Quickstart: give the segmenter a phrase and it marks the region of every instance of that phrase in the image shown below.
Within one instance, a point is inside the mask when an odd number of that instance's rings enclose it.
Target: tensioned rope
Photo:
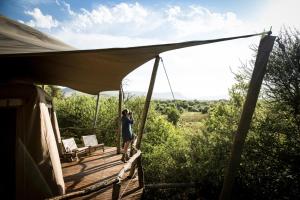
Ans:
[[[126,185],[125,189],[123,191],[120,196],[119,200],[121,200],[129,185],[133,179],[134,177],[135,179],[135,175],[137,171],[135,171],[133,175]]]
[[[171,93],[172,93],[173,99],[175,102],[175,98],[174,93],[172,89],[171,84],[169,79],[168,74],[165,67],[162,57],[160,57],[160,59],[162,63],[165,74],[167,78]]]

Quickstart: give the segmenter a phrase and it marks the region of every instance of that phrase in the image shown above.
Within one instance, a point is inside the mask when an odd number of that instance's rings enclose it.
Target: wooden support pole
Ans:
[[[159,64],[160,57],[157,54],[152,72],[151,78],[147,94],[143,112],[140,127],[138,134],[136,145],[136,149],[140,149],[141,143],[142,138],[145,126],[149,108],[150,106],[151,99],[155,82],[157,72]],[[137,162],[134,162],[131,168],[130,172],[129,177],[132,177],[134,174]]]
[[[261,86],[264,77],[269,56],[272,50],[274,42],[276,37],[274,36],[266,36],[261,39],[259,46],[256,60],[252,76],[250,82],[249,87],[238,127],[234,140],[231,152],[231,156],[229,162],[228,167],[226,170],[224,179],[223,186],[219,199],[221,200],[230,199],[231,195],[232,188],[234,181],[235,175],[240,163],[240,160],[244,143],[250,126],[251,121],[255,108]]]
[[[142,188],[144,187],[144,174],[142,166],[142,160],[140,155],[137,159],[138,176],[139,183],[139,187]]]
[[[142,118],[138,135],[136,147],[138,149],[140,149],[141,143],[142,138],[145,126],[148,113],[149,108],[152,95],[155,81],[160,58],[159,55],[157,55],[155,61],[152,73],[150,82],[149,87],[146,98],[146,102],[145,103],[143,112],[142,117]]]
[[[117,200],[121,197],[120,196],[121,182],[120,181],[118,182],[113,184],[112,199],[113,200]]]
[[[99,101],[100,93],[98,93],[96,103],[95,113],[94,120],[93,128],[95,129],[96,128],[97,120],[99,109]]]
[[[134,141],[131,141],[130,144],[130,157],[132,157],[134,155],[135,151],[134,147],[133,146]]]
[[[135,161],[134,161],[131,166],[129,176],[128,174],[128,178],[132,178],[134,175],[136,167],[137,162]]]
[[[121,149],[120,142],[121,144],[120,138],[122,134],[122,123],[121,119],[122,115],[121,113],[122,111],[122,103],[123,99],[122,90],[122,85],[120,85],[119,95],[119,99],[118,114],[118,128],[116,138],[117,136],[116,140],[117,146],[116,144],[117,148],[117,154],[120,154],[121,153]]]

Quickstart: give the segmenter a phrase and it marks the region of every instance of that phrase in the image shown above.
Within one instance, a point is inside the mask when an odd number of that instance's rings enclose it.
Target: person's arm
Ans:
[[[133,124],[133,120],[134,122],[133,118],[133,114],[131,113],[129,116],[129,123],[132,124]]]

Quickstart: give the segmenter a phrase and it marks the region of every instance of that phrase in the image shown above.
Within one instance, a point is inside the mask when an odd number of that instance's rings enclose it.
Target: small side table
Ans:
[[[66,152],[64,155],[64,159],[69,162],[76,161],[78,160],[77,153],[75,152]]]

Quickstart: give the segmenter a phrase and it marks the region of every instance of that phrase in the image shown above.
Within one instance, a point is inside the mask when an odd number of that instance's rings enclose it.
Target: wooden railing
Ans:
[[[116,200],[120,198],[120,192],[122,180],[122,178],[126,172],[130,170],[135,168],[135,162],[137,165],[138,170],[139,188],[143,188],[144,186],[144,175],[142,167],[141,158],[141,152],[139,149],[128,161],[124,166],[117,176],[117,181],[113,183],[113,189],[112,196],[112,200]],[[129,177],[132,178],[132,176],[130,173]]]
[[[49,200],[54,200],[71,199],[77,197],[84,196],[103,189],[113,185],[112,198],[114,200],[120,199],[120,194],[121,184],[123,179],[122,178],[126,172],[130,170],[131,169],[135,170],[135,164],[137,165],[139,182],[139,188],[143,188],[144,186],[144,176],[141,159],[141,154],[142,154],[140,150],[137,150],[137,151],[127,162],[120,171],[117,176],[113,178],[93,185],[85,188],[79,191],[72,192],[67,194],[46,199]]]

